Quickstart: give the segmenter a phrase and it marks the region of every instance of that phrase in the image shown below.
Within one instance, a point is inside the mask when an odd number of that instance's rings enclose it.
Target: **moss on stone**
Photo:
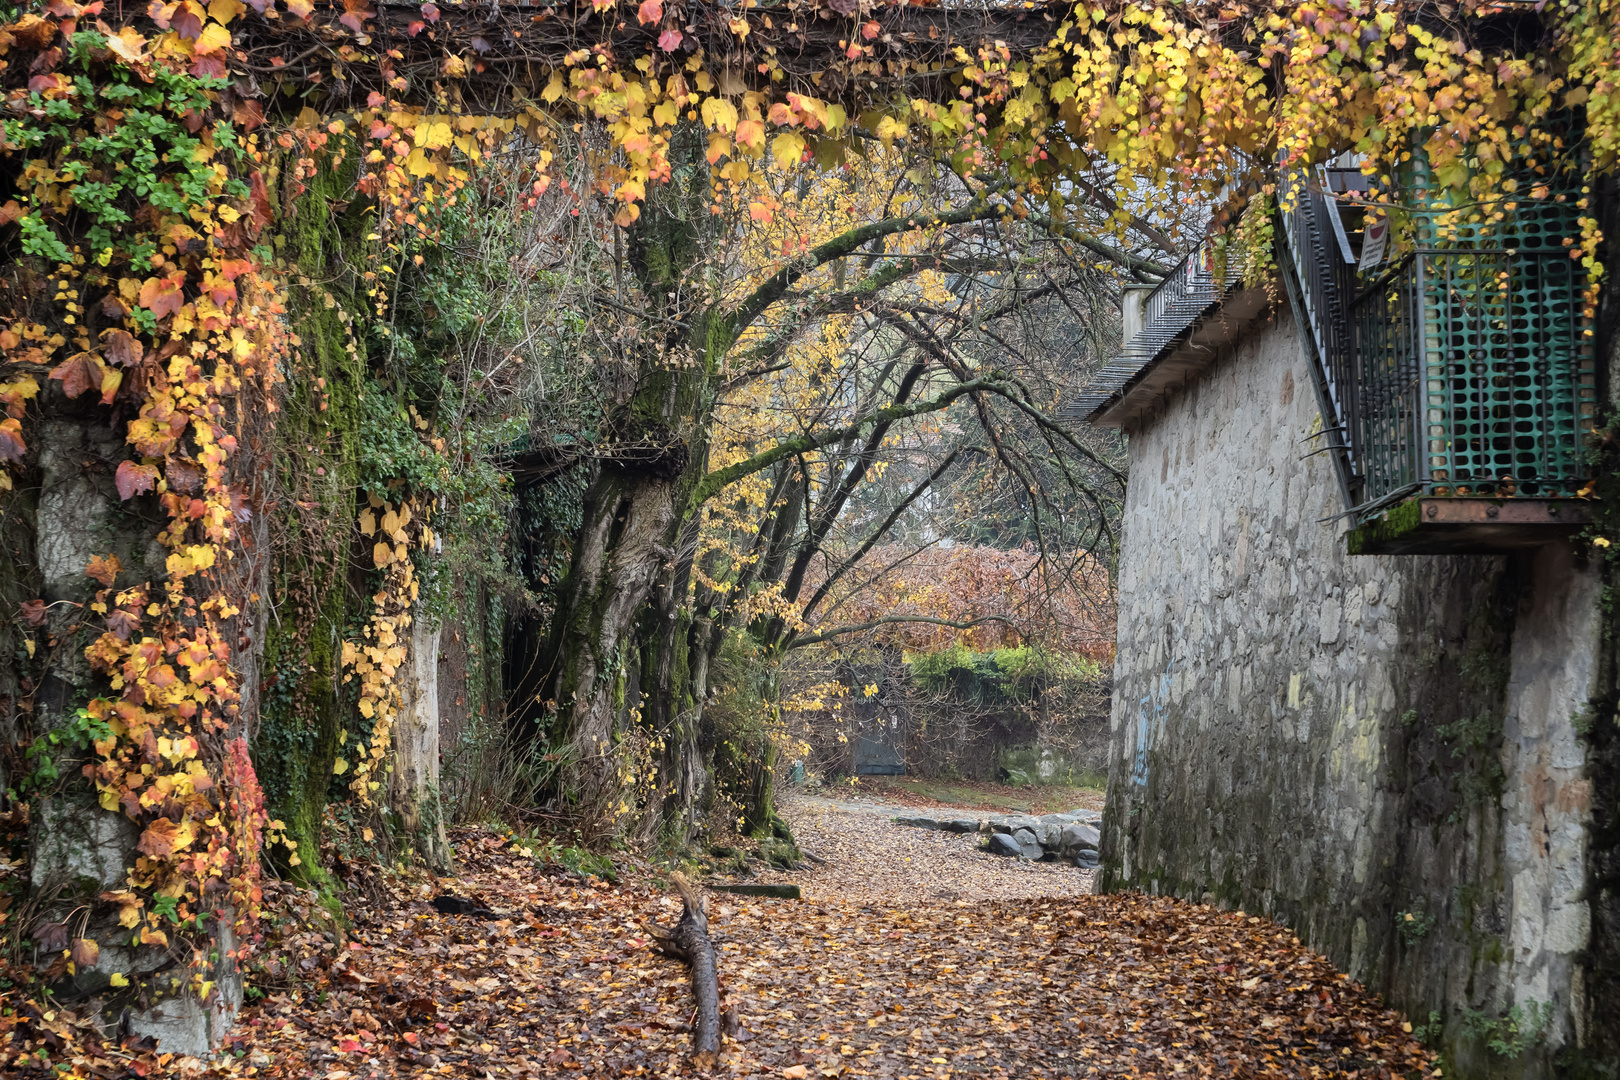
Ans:
[[[1351,529],[1346,535],[1347,551],[1350,555],[1372,554],[1380,546],[1403,538],[1416,531],[1421,526],[1421,511],[1419,501],[1413,498],[1386,511],[1376,520]]]

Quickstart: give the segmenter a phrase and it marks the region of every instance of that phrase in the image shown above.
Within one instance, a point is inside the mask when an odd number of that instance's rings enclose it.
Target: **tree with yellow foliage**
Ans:
[[[1030,220],[1005,199],[1009,184],[992,173],[964,176],[938,163],[908,162],[872,141],[862,157],[824,173],[808,162],[757,178],[732,215],[716,215],[694,135],[687,169],[654,193],[619,245],[624,270],[595,302],[612,327],[609,381],[628,390],[612,404],[584,505],[584,522],[545,642],[519,665],[537,674],[513,696],[534,746],[567,763],[558,793],[644,825],[686,818],[709,797],[706,761],[715,741],[702,722],[713,666],[729,634],[743,633],[772,656],[789,646],[847,568],[827,574],[829,554],[854,564],[922,501],[993,474],[1017,494],[1028,535],[1059,564],[1090,548],[1107,548],[1120,477],[1102,448],[1049,419],[1114,322],[1115,275],[1158,271],[1153,237],[1132,235],[1137,252],[1103,241],[1092,230],[1118,208],[1096,206],[1076,187],[1061,216]]]

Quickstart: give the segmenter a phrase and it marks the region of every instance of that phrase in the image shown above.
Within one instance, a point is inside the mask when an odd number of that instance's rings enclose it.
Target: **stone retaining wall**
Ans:
[[[1597,571],[1567,544],[1515,556],[1347,556],[1345,506],[1322,436],[1311,375],[1287,311],[1178,391],[1130,440],[1130,483],[1125,513],[1110,763],[1100,889],[1137,888],[1219,903],[1285,921],[1339,965],[1423,1023],[1431,1010],[1443,1013],[1450,1075],[1549,1075],[1554,1059],[1573,1060],[1593,1044],[1594,1025],[1613,1022],[1615,1003],[1586,1001],[1582,965],[1591,923],[1585,872],[1593,795],[1581,731],[1600,653]],[[1486,1044],[1516,1016],[1531,1046],[1516,1058],[1491,1052]]]

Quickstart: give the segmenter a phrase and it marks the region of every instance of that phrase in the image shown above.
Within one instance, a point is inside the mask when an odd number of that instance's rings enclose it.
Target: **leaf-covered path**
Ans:
[[[956,904],[996,899],[1079,896],[1091,893],[1093,873],[1067,864],[1011,860],[979,850],[980,837],[894,825],[890,817],[909,810],[876,802],[791,795],[782,800],[782,814],[790,822],[800,846],[828,860],[824,865],[808,865],[795,872],[768,872],[758,875],[761,882],[792,882],[800,884],[807,898],[880,904]]]
[[[875,827],[846,853],[828,843],[824,896],[803,901],[711,899],[711,922],[719,949],[723,993],[741,1024],[716,1075],[737,1077],[1032,1078],[1103,1076],[1369,1077],[1426,1075],[1423,1054],[1400,1023],[1283,929],[1257,918],[1148,897],[1078,895],[1079,870],[998,863],[1025,891],[1016,898],[948,900],[859,885],[861,878],[892,877],[895,856],[941,835],[901,829],[868,814]],[[461,877],[437,885],[488,906],[486,916],[439,914],[431,882],[401,892],[378,886],[349,909],[355,929],[346,942],[312,930],[288,934],[260,983],[287,987],[246,1011],[230,1041],[235,1064],[169,1063],[138,1075],[251,1075],[270,1078],[688,1076],[690,990],[686,969],[651,949],[642,921],[674,922],[679,905],[652,881],[614,886],[541,866],[516,844],[490,833],[460,836]],[[134,1076],[128,1053],[103,1051],[85,1076]],[[840,880],[854,899],[828,894]]]
[[[1091,897],[1089,875],[1068,866],[1016,863],[975,852],[967,838],[894,826],[878,814],[834,813],[793,806],[798,831],[830,864],[801,876],[809,901],[712,901],[725,996],[742,1022],[720,1074],[765,1077],[1365,1076],[1418,1074],[1424,1060],[1399,1023],[1281,928],[1254,917],[1139,896]],[[441,917],[421,894],[355,912],[357,933],[346,954],[318,975],[332,990],[324,1007],[285,998],[269,1001],[248,1018],[241,1046],[266,1076],[666,1076],[686,1071],[690,990],[684,968],[649,949],[641,920],[674,921],[676,903],[644,883],[615,888],[542,873],[498,838],[482,835],[461,844],[464,875],[440,886],[485,902],[499,918]]]

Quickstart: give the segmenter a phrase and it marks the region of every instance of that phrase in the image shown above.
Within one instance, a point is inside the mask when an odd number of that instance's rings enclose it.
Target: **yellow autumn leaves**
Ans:
[[[369,498],[371,504],[360,512],[358,524],[361,532],[367,538],[377,537],[373,552],[374,564],[379,568],[407,559],[409,541],[407,530],[414,520],[414,513],[409,501],[402,501],[396,509],[372,494]],[[418,541],[422,547],[431,548],[435,539],[433,532],[425,523],[419,523]]]
[[[375,778],[384,771],[392,735],[402,701],[396,677],[409,658],[407,633],[413,619],[410,609],[419,597],[420,587],[409,552],[412,543],[430,551],[437,540],[425,517],[407,497],[395,504],[369,492],[368,505],[359,512],[358,526],[363,536],[374,539],[373,564],[384,573],[382,586],[373,597],[374,610],[361,641],[343,641],[340,652],[345,684],[358,681],[357,709],[362,717],[373,722],[369,742],[353,749],[354,762],[341,755],[334,764],[335,775],[354,773],[348,787],[359,806],[370,806],[371,796],[382,782]],[[348,754],[346,732],[342,740]]]
[[[738,187],[758,178],[758,162],[768,150],[778,165],[796,165],[811,146],[807,132],[819,132],[824,137],[839,137],[848,120],[843,107],[793,92],[774,102],[769,95],[746,88],[733,73],[722,72],[718,81],[703,65],[701,56],[693,56],[683,66],[660,73],[649,56],[621,69],[590,64],[591,54],[582,51],[565,59],[566,69],[554,70],[539,97],[549,106],[561,103],[604,122],[615,146],[625,154],[623,166],[613,166],[613,195],[622,202],[618,223],[628,225],[638,217],[648,184],[667,180],[672,173],[667,154],[674,128],[684,120],[699,120],[708,131],[707,156],[720,178]],[[534,126],[525,126],[532,138],[543,142],[546,134]],[[770,126],[780,130],[774,140],[768,136]]]

